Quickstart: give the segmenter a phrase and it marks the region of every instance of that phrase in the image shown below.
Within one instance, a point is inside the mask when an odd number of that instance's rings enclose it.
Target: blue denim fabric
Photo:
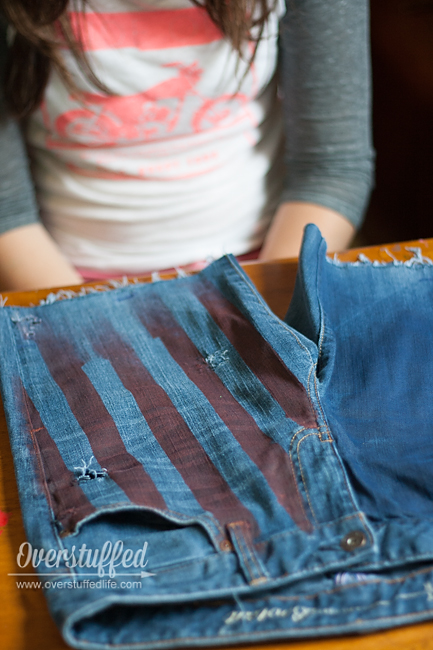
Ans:
[[[124,288],[28,308],[0,308],[1,384],[27,535],[33,549],[65,553],[58,567],[40,563],[41,580],[52,583],[45,591],[52,614],[68,643],[77,648],[154,648],[226,644],[377,630],[433,617],[433,521],[432,358],[433,266],[415,251],[410,263],[370,264],[365,259],[351,265],[328,259],[319,231],[309,225],[304,241],[295,292],[285,323],[271,312],[232,256],[221,259],[196,276]],[[129,554],[124,566],[90,566],[70,566],[79,549],[109,549],[121,542]]]

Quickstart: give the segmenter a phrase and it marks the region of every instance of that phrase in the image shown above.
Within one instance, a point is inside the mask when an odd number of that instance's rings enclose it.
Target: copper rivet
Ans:
[[[220,544],[220,549],[225,552],[231,552],[233,549],[231,542],[227,540],[223,540]]]
[[[367,541],[366,535],[363,531],[359,530],[353,530],[346,534],[341,541],[341,547],[346,551],[353,551],[365,545]]]

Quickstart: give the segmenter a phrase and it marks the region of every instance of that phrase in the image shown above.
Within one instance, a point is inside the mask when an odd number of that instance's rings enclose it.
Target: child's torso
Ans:
[[[165,0],[145,3],[138,0],[99,0],[82,16],[70,13],[75,33],[81,32],[85,52],[96,75],[115,94],[106,96],[88,83],[69,52],[64,52],[65,60],[83,94],[82,99],[73,96],[53,73],[41,108],[29,122],[28,139],[35,163],[35,177],[45,221],[69,257],[76,265],[135,270],[185,263],[203,255],[216,256],[225,252],[241,253],[259,243],[264,225],[277,200],[280,172],[276,173],[269,188],[268,170],[276,164],[281,138],[280,117],[276,100],[275,75],[277,56],[278,11],[273,12],[249,70],[248,62],[253,46],[246,46],[244,59],[240,59],[204,10],[185,0]]]

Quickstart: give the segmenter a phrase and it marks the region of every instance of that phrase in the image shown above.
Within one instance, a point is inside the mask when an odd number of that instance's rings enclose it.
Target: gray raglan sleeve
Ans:
[[[370,111],[371,107],[368,0],[286,0],[287,10],[280,23],[280,84],[283,101],[286,137],[286,154],[287,176],[282,201],[305,201],[319,204],[337,211],[359,228],[372,186],[374,157],[371,140]]]
[[[30,224],[38,221],[38,211],[28,161],[19,126],[7,116],[4,103],[2,74],[3,70],[6,50],[4,29],[2,23],[0,38],[0,234],[14,228]]]

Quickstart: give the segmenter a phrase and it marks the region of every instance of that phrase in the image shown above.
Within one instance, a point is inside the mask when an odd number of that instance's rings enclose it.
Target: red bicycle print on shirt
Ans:
[[[123,143],[140,142],[158,138],[174,132],[182,117],[182,112],[187,96],[193,96],[198,99],[198,107],[192,108],[192,114],[189,120],[188,130],[196,133],[210,129],[228,125],[245,117],[250,97],[242,93],[226,94],[214,99],[202,96],[196,89],[203,72],[196,62],[189,65],[173,62],[161,67],[176,69],[177,75],[157,84],[145,91],[134,95],[124,96],[105,96],[89,93],[84,93],[85,107],[67,111],[58,117],[55,122],[56,131],[63,138],[87,145],[108,145],[112,143]]]

